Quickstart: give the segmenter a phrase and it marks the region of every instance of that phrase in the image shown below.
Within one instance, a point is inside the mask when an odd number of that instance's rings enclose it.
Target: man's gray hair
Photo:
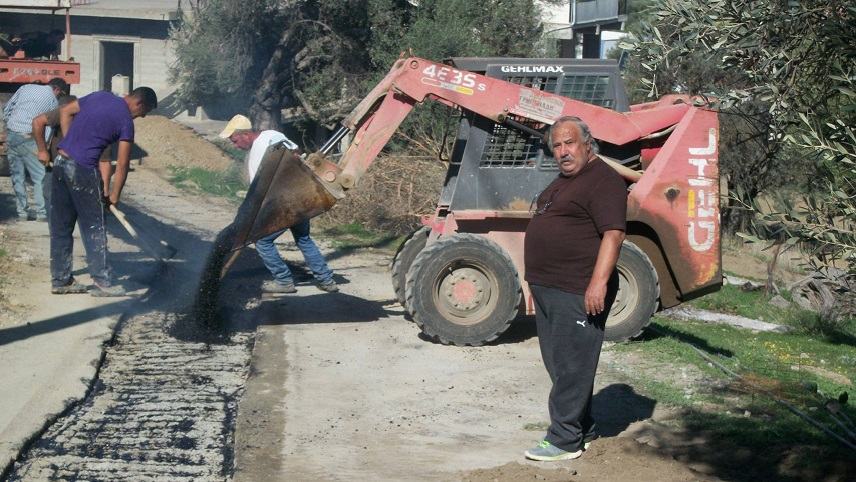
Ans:
[[[599,147],[596,140],[592,136],[589,126],[581,119],[575,116],[562,116],[555,121],[549,128],[545,137],[546,144],[549,150],[552,151],[552,138],[554,130],[561,124],[570,123],[574,123],[579,127],[582,138],[582,141],[591,145],[592,151],[595,154],[599,152]]]

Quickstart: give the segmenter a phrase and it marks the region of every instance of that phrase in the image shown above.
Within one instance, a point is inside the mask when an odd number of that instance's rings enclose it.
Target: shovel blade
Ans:
[[[230,250],[237,250],[273,233],[290,227],[327,211],[344,195],[338,187],[323,180],[294,153],[280,145],[269,149],[262,160],[260,167],[232,224],[235,236]]]

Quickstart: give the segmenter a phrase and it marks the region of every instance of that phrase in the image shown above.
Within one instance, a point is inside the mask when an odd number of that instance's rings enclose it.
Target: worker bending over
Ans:
[[[274,130],[253,131],[250,120],[242,115],[235,115],[218,137],[230,140],[238,149],[249,150],[246,163],[250,182],[254,179],[255,175],[268,148],[282,142],[289,150],[295,150],[299,147],[282,133]],[[262,290],[271,293],[296,293],[296,289],[291,271],[281,257],[274,242],[286,231],[283,229],[256,241],[255,245],[264,265],[274,275],[274,280],[263,282]],[[310,223],[308,219],[289,228],[297,245],[316,280],[320,289],[327,292],[338,292],[338,287],[333,278],[333,273],[310,235]]]

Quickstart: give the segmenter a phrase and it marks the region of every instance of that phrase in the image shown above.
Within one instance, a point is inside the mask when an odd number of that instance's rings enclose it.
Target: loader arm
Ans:
[[[352,134],[352,141],[338,165],[342,172],[335,175],[338,183],[344,190],[354,187],[415,105],[428,99],[472,112],[501,124],[511,121],[527,121],[550,125],[560,116],[571,115],[579,117],[589,125],[595,138],[617,145],[624,145],[675,125],[682,119],[690,106],[689,96],[673,96],[655,108],[624,113],[571,99],[554,94],[417,58],[398,59],[388,74],[357,106],[343,122],[343,127]]]
[[[544,128],[565,115],[575,115],[588,123],[595,138],[616,145],[623,145],[663,131],[678,124],[691,107],[689,96],[674,96],[653,106],[629,112],[620,112],[419,58],[413,57],[398,60],[387,74],[343,121],[342,126],[322,147],[303,162],[292,153],[281,147],[269,150],[233,223],[236,234],[231,249],[238,249],[276,231],[286,228],[327,211],[343,196],[345,191],[354,187],[416,104],[431,100],[474,113],[498,123],[511,125],[519,130],[522,122]],[[339,162],[333,162],[325,156],[346,136],[350,136],[350,143]]]

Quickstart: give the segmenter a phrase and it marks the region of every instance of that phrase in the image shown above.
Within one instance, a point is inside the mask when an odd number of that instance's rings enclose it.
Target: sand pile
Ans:
[[[136,145],[132,155],[134,161],[139,160],[144,166],[157,170],[165,169],[169,166],[194,166],[217,171],[223,171],[236,162],[215,145],[205,139],[189,128],[162,116],[153,115],[135,120],[135,141]]]

